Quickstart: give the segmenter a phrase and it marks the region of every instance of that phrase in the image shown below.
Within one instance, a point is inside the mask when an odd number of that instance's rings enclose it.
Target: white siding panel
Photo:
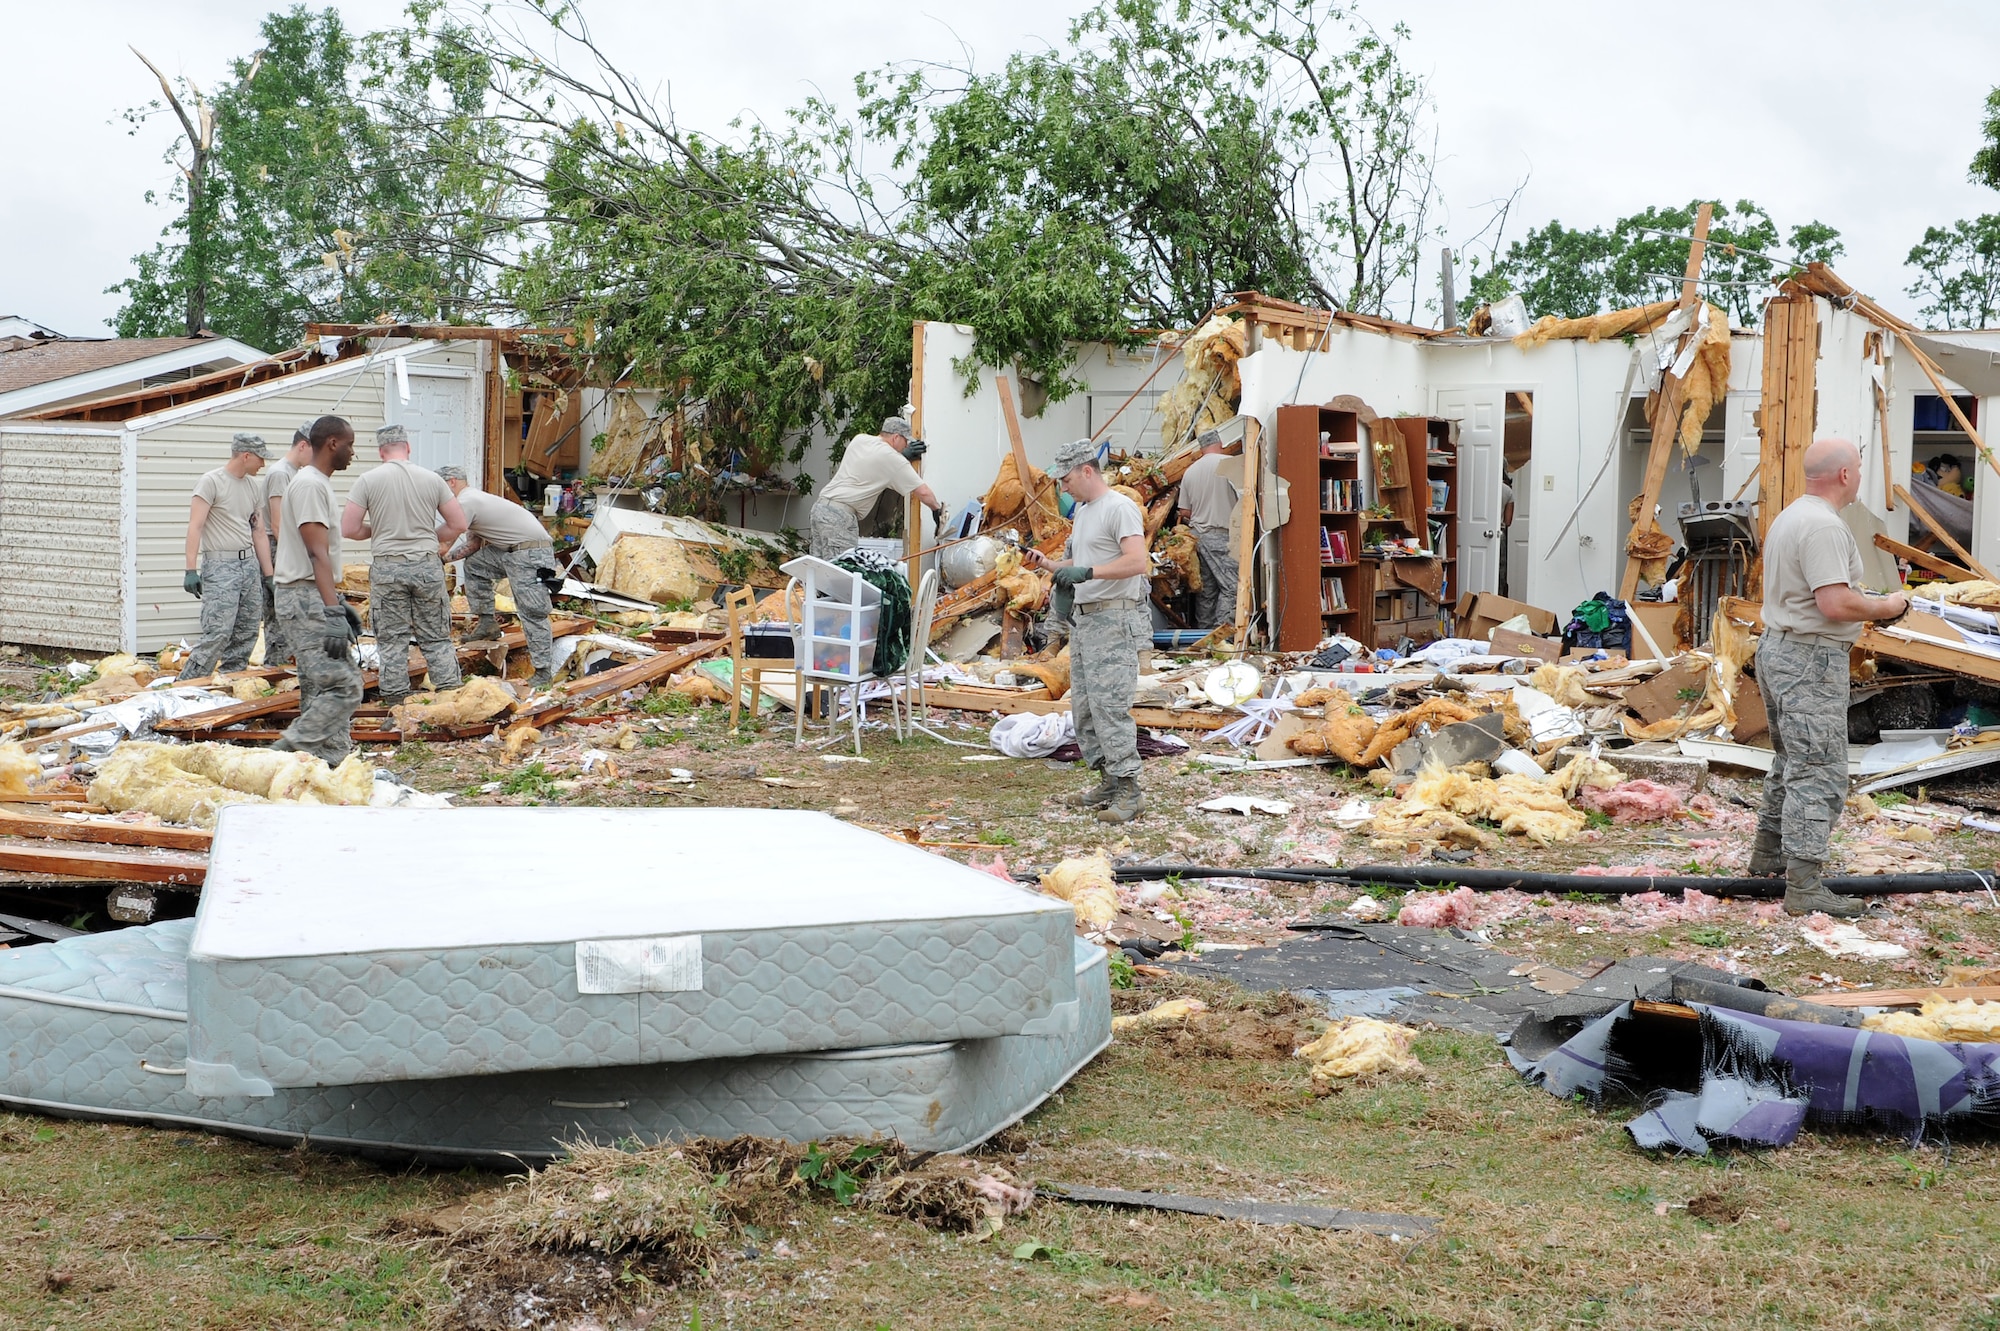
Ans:
[[[384,424],[384,368],[379,364],[278,391],[255,389],[213,400],[206,412],[186,415],[141,431],[138,446],[137,523],[137,651],[149,651],[193,636],[198,631],[199,602],[182,591],[185,538],[191,492],[202,474],[226,462],[232,434],[246,432],[261,434],[275,457],[289,447],[293,429],[324,414],[339,414],[353,426],[357,441],[353,466],[334,477],[334,489],[343,502],[354,480],[377,463],[373,433]],[[412,365],[476,365],[478,347],[456,342],[412,356]],[[369,554],[366,542],[346,542],[343,563],[366,563]]]
[[[117,651],[120,643],[123,614],[121,545],[123,474],[121,434],[117,430],[41,429],[16,427],[0,431],[0,641],[95,652]]]

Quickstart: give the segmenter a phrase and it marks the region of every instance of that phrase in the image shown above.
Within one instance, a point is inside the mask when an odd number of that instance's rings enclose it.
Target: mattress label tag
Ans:
[[[653,938],[577,941],[575,951],[578,988],[582,994],[609,994],[700,991],[703,987],[702,939],[698,934]]]

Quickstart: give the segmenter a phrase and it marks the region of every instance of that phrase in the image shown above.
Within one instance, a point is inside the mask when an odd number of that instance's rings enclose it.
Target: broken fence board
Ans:
[[[133,823],[64,818],[20,813],[0,807],[0,835],[111,845],[139,846],[194,851],[207,851],[212,841],[212,833],[195,829],[154,826]]]
[[[2000,1001],[2000,986],[1941,987],[1845,991],[1832,994],[1815,995],[1811,1001],[1826,1006],[1847,1008],[1916,1006],[1933,997],[1950,1000]]]
[[[1318,1229],[1359,1231],[1385,1235],[1417,1235],[1433,1233],[1440,1222],[1437,1218],[1393,1213],[1375,1213],[1314,1206],[1215,1199],[1177,1194],[1111,1189],[1047,1182],[1037,1187],[1040,1194],[1073,1203],[1170,1211],[1270,1225],[1296,1225]]]

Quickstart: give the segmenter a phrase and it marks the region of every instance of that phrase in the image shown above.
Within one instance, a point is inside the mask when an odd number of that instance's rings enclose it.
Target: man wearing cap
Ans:
[[[311,464],[312,451],[310,436],[312,422],[305,422],[296,428],[289,451],[265,468],[262,478],[263,503],[260,513],[272,552],[274,567],[276,547],[281,526],[282,501],[286,489],[301,467]],[[294,655],[285,637],[277,612],[274,580],[267,577],[264,618],[265,664],[269,667],[292,663]]]
[[[810,553],[828,561],[852,551],[859,542],[859,523],[874,506],[883,490],[893,488],[900,497],[914,494],[932,513],[935,521],[942,524],[944,507],[910,463],[923,455],[925,444],[911,439],[911,426],[900,416],[885,419],[880,435],[857,435],[846,448],[839,467],[812,507]]]
[[[471,489],[464,469],[447,465],[436,470],[459,503],[468,524],[467,534],[455,552],[446,545],[446,560],[464,558],[466,598],[478,619],[472,637],[482,640],[499,637],[495,593],[499,579],[507,579],[535,671],[528,685],[537,691],[551,685],[554,654],[550,625],[551,583],[560,586],[549,533],[529,510],[504,498]]]
[[[1075,500],[1066,566],[1059,567],[1032,547],[1026,559],[1033,568],[1053,568],[1057,597],[1073,595],[1070,647],[1071,676],[1070,697],[1077,740],[1087,764],[1103,772],[1099,784],[1073,799],[1080,806],[1097,809],[1100,822],[1127,823],[1140,813],[1144,801],[1137,779],[1141,764],[1131,709],[1136,691],[1140,652],[1151,643],[1151,622],[1146,595],[1147,556],[1144,514],[1133,500],[1114,491],[1101,474],[1096,445],[1085,439],[1061,447],[1049,472]]]
[[[334,766],[351,751],[350,725],[363,696],[362,674],[350,651],[360,632],[360,618],[341,600],[341,525],[330,477],[351,465],[354,448],[353,429],[343,418],[330,415],[317,419],[310,430],[311,457],[285,490],[275,572],[275,595],[287,638],[296,652],[301,711],[273,748],[312,754]]]
[[[1196,620],[1200,628],[1212,629],[1233,619],[1237,593],[1238,563],[1230,535],[1230,524],[1239,504],[1240,488],[1232,473],[1232,460],[1223,455],[1223,440],[1217,430],[1207,430],[1199,436],[1200,457],[1186,469],[1180,485],[1178,505],[1180,520],[1190,526],[1195,537],[1202,585],[1196,596]],[[1233,468],[1240,475],[1240,461]]]
[[[233,671],[245,669],[255,645],[265,600],[265,578],[271,571],[271,551],[263,536],[259,515],[262,489],[255,478],[269,455],[260,436],[240,432],[233,436],[228,463],[204,474],[193,489],[186,540],[184,590],[201,600],[200,637],[177,678],[204,678],[216,670]]]
[[[463,511],[447,485],[436,474],[410,463],[408,435],[402,425],[387,425],[376,431],[380,465],[355,481],[342,516],[341,533],[346,539],[371,541],[369,592],[370,619],[378,650],[378,690],[381,703],[390,708],[404,703],[411,689],[408,654],[413,639],[423,653],[433,687],[443,690],[458,688],[462,681],[450,635],[450,609],[441,555],[467,528]]]

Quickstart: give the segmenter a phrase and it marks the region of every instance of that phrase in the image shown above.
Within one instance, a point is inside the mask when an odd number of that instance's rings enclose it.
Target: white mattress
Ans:
[[[817,813],[766,810],[297,808],[235,805],[222,812],[188,960],[189,1088],[202,1095],[263,1095],[285,1088],[640,1064],[1048,1033],[1076,1021],[1070,906]]]
[[[750,1133],[800,1140],[890,1135],[919,1150],[964,1150],[1031,1111],[1108,1043],[1110,1016],[1104,950],[1077,940],[1070,955],[1081,1015],[1075,1029],[1052,1034],[850,1051],[277,1091],[271,1098],[206,1099],[188,1088],[185,1067],[189,1030],[183,1001],[190,922],[177,921],[0,952],[0,1108],[228,1132],[259,1140],[454,1165],[472,1162],[507,1168],[550,1158],[578,1139],[603,1144]]]

